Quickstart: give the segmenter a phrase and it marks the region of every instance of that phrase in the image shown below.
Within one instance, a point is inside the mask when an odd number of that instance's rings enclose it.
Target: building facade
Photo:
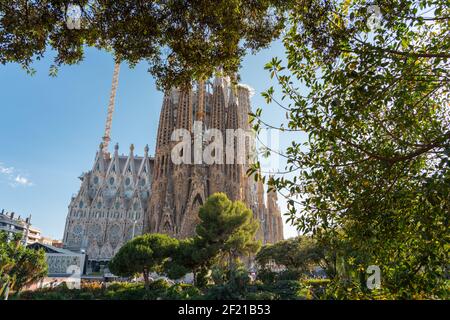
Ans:
[[[41,240],[41,230],[31,225],[31,215],[24,219],[17,215],[13,212],[9,213],[2,210],[0,213],[0,230],[9,233],[21,233],[23,238],[23,243],[27,245],[35,243]]]
[[[34,250],[40,250],[42,249],[45,253],[46,259],[48,266],[48,277],[59,277],[70,276],[74,272],[74,268],[81,276],[85,270],[85,254],[73,252],[65,249],[55,247],[47,244],[39,243],[35,243],[27,246],[27,247]]]
[[[216,192],[224,192],[230,199],[243,201],[253,212],[255,217],[260,223],[258,238],[265,243],[273,243],[283,239],[283,224],[275,192],[268,193],[266,200],[263,183],[257,182],[246,174],[255,144],[255,136],[245,134],[243,144],[245,144],[244,161],[239,161],[238,157],[242,157],[242,150],[238,150],[238,138],[229,134],[240,130],[245,133],[251,132],[247,114],[251,111],[249,88],[244,85],[232,86],[223,78],[218,76],[211,82],[201,82],[190,88],[169,90],[165,94],[160,117],[155,155],[154,174],[152,184],[152,190],[148,206],[146,231],[164,233],[180,238],[192,236],[199,221],[198,210],[208,196]],[[195,155],[195,136],[198,132],[194,126],[201,126],[200,132],[204,133],[209,129],[215,129],[221,132],[223,146],[221,155],[214,154],[215,159],[221,160],[207,165],[204,161],[196,162]],[[172,141],[172,132],[177,129],[190,133],[192,139],[190,148],[180,150],[186,161],[175,165],[171,159],[172,153],[178,141]],[[226,145],[233,146],[230,150]],[[206,143],[202,138],[201,143]],[[229,139],[233,139],[229,145]]]
[[[140,157],[135,155],[133,145],[131,145],[128,155],[119,155],[117,144],[112,155],[104,151],[103,144],[101,144],[95,158],[94,165],[90,171],[82,174],[80,190],[70,201],[63,240],[64,248],[74,251],[84,250],[90,260],[110,260],[123,244],[134,236],[142,234],[144,219],[151,190],[153,159],[148,156],[148,146],[144,151],[144,156]]]
[[[195,126],[201,123],[201,133],[210,128],[215,128],[224,134],[227,129],[240,129],[249,131],[248,114],[251,109],[249,88],[243,85],[232,87],[224,78],[216,77],[213,82],[202,82],[194,88],[172,89],[165,93],[161,110],[154,158],[148,156],[149,149],[147,145],[144,151],[144,156],[135,156],[133,144],[127,155],[119,155],[117,144],[112,155],[108,151],[114,104],[114,100],[118,77],[118,67],[116,64],[103,142],[99,146],[92,169],[81,175],[81,186],[77,194],[70,201],[63,239],[63,247],[73,251],[84,251],[91,261],[109,261],[124,243],[133,237],[146,232],[153,233],[165,233],[180,238],[192,236],[199,221],[198,210],[208,196],[216,192],[225,192],[231,200],[242,200],[253,212],[261,227],[257,237],[265,243],[272,243],[283,239],[283,226],[275,192],[265,195],[263,182],[255,182],[253,177],[247,177],[248,163],[224,163],[206,164],[202,162],[187,164],[174,164],[170,156],[177,141],[172,141],[172,134],[175,129],[183,129],[188,133],[193,133]],[[254,138],[245,142],[247,147],[254,147]],[[233,157],[239,157],[237,150],[233,150]],[[197,137],[192,137],[192,145]]]
[[[55,247],[48,244],[35,242],[27,247],[34,250],[42,250],[45,252],[46,260],[48,267],[48,273],[45,278],[42,279],[38,282],[28,286],[27,290],[31,290],[40,288],[56,286],[64,282],[69,287],[79,288],[82,276],[85,272],[86,266],[86,257],[84,253],[74,252],[64,249]]]

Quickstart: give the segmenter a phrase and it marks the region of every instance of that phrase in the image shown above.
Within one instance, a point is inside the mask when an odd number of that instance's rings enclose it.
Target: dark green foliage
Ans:
[[[318,298],[311,292],[319,292],[319,288],[326,286],[327,280],[313,280],[309,283],[305,282],[289,280],[290,281],[279,281],[270,285],[258,283],[249,283],[248,272],[244,269],[235,270],[234,280],[216,285],[210,285],[201,290],[194,286],[189,284],[179,284],[171,285],[164,280],[158,280],[150,283],[147,289],[143,283],[125,283],[121,282],[111,283],[107,285],[98,283],[83,283],[80,289],[69,289],[64,284],[54,288],[39,289],[35,291],[25,291],[13,298],[24,300],[188,300],[192,299],[209,300],[234,300],[232,299],[251,300],[303,299],[310,298]]]
[[[328,291],[336,290],[337,298],[375,297],[377,292],[369,292],[365,285],[365,271],[370,264],[381,267],[382,289],[392,297],[403,298],[444,297],[446,291],[445,270],[449,260],[450,165],[449,96],[450,31],[448,1],[380,1],[373,3],[361,0],[349,1],[299,1],[290,14],[290,29],[284,38],[287,58],[286,64],[275,58],[265,66],[282,88],[280,96],[272,87],[263,94],[267,101],[280,104],[288,119],[279,127],[282,132],[304,133],[304,142],[295,138],[283,153],[287,159],[287,171],[292,171],[291,175],[277,176],[269,180],[269,185],[288,197],[289,219],[303,233],[312,235],[337,254],[330,261],[341,268],[336,274],[330,274],[333,281]],[[370,4],[377,4],[380,11],[378,27],[371,24]],[[266,126],[260,110],[253,115],[256,129]]]
[[[178,249],[171,257],[172,259],[165,264],[165,271],[170,277],[178,278],[189,272],[193,271],[195,275],[196,286],[203,287],[208,284],[211,268],[215,263],[227,264],[228,268],[232,269],[238,266],[239,256],[254,253],[259,249],[260,243],[254,240],[258,226],[257,222],[253,218],[252,212],[242,203],[238,201],[234,202],[230,201],[224,193],[217,193],[210,196],[202,207],[200,207],[199,214],[200,222],[196,229],[196,234],[193,238],[180,241]]]
[[[265,284],[270,284],[274,283],[277,278],[277,273],[268,269],[264,268],[264,269],[259,270],[257,275],[257,279],[261,281]]]
[[[201,292],[198,288],[192,285],[188,284],[177,284],[172,286],[167,290],[165,295],[165,299],[170,300],[182,300],[197,299],[201,298],[202,293]]]
[[[199,210],[199,217],[201,221],[196,229],[197,240],[199,245],[206,244],[213,251],[221,250],[228,254],[233,256],[256,252],[259,248],[259,244],[254,239],[258,226],[257,222],[253,219],[252,211],[245,206],[245,204],[239,201],[231,202],[224,193],[216,193],[207,198],[206,202]]]
[[[66,27],[65,14],[66,6],[71,2],[55,0],[39,1],[0,0],[0,63],[16,62],[22,64],[28,71],[34,60],[42,58],[46,50],[50,48],[56,52],[55,64],[49,72],[55,74],[56,65],[79,63],[83,59],[85,46],[94,47],[114,52],[117,60],[126,61],[133,65],[146,60],[149,64],[149,70],[158,80],[159,85],[166,87],[210,76],[221,65],[228,74],[236,72],[247,49],[253,51],[266,46],[278,36],[284,23],[282,14],[287,2],[276,0],[242,1],[238,0],[196,1],[158,1],[102,0],[90,1],[84,0],[72,2],[83,7],[82,13],[81,30],[71,30]]]
[[[333,253],[318,242],[310,237],[306,236],[301,236],[293,238],[275,243],[266,245],[260,250],[256,256],[256,261],[262,269],[262,277],[270,276],[270,272],[264,272],[273,265],[286,268],[284,272],[277,274],[277,278],[294,279],[298,279],[301,275],[306,276],[316,267],[320,266],[332,274],[335,267],[330,264],[330,257]]]
[[[197,268],[199,261],[201,261],[199,254],[194,243],[194,239],[191,238],[187,239],[179,240],[179,244],[177,249],[171,257],[170,261],[167,261],[164,266],[164,271],[170,278],[174,279],[178,279],[182,277],[193,270]]]
[[[322,299],[326,297],[326,293],[327,287],[330,283],[330,279],[306,279],[308,280],[303,280],[302,283],[307,291],[305,296],[311,299]]]
[[[48,266],[46,261],[45,252],[42,250],[37,251],[26,247],[22,244],[22,234],[14,234],[9,237],[7,232],[0,231],[0,298],[4,297],[8,290],[18,292],[25,286],[38,281],[47,275]]]
[[[301,296],[301,291],[303,288],[301,282],[294,280],[281,280],[276,282],[271,286],[268,287],[267,290],[276,294],[278,299],[285,300],[291,300],[302,299],[305,297]]]
[[[146,284],[148,284],[148,277],[150,272],[162,272],[164,264],[176,251],[179,244],[178,240],[172,238],[166,235],[160,234],[146,234],[135,238],[125,244],[109,263],[109,268],[115,275],[126,277],[130,277],[138,273],[143,273]]]
[[[248,290],[247,299],[250,299],[251,297],[260,298],[261,296],[269,298],[272,300],[302,300],[306,298],[305,294],[307,293],[303,285],[300,281],[296,280],[281,280],[268,284],[258,284],[254,286]]]
[[[249,300],[277,300],[277,294],[272,292],[266,291],[254,291],[256,292],[251,292],[247,293],[246,299]]]
[[[298,280],[301,278],[305,278],[305,274],[297,270],[291,270],[287,269],[289,270],[284,270],[278,273],[276,277],[277,281],[282,280]]]
[[[107,286],[96,283],[87,283],[82,285],[81,289],[69,289],[64,284],[54,288],[41,289],[34,291],[28,291],[22,292],[18,298],[24,300],[155,300],[159,299],[168,300],[194,299],[200,297],[201,293],[198,289],[188,284],[181,284],[171,285],[166,281],[161,279],[150,283],[147,290],[143,283],[124,283],[122,282],[112,283]]]
[[[204,298],[206,300],[237,300],[242,299],[241,293],[235,291],[233,287],[229,285],[225,284],[221,285],[216,285],[209,288]]]
[[[248,290],[250,285],[250,280],[248,271],[242,266],[227,271],[223,270],[224,276],[221,281],[216,282],[215,285],[209,287],[206,294],[205,293],[205,298],[211,300],[228,300],[245,299]]]

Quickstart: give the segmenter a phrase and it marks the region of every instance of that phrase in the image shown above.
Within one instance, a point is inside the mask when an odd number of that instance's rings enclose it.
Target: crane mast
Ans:
[[[103,150],[104,154],[108,154],[108,148],[110,140],[111,132],[112,120],[114,111],[115,103],[116,91],[117,91],[119,75],[120,65],[119,63],[115,63],[113,77],[110,97],[108,106],[107,117],[103,139]]]

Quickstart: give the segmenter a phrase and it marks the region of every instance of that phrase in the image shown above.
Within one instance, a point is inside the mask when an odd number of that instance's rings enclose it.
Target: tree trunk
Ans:
[[[145,289],[148,290],[149,288],[149,277],[148,270],[146,269],[144,269],[143,272],[144,281]]]

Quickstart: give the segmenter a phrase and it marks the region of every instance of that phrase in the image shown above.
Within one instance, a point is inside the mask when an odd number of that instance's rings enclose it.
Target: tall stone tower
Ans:
[[[268,242],[273,243],[278,241],[283,238],[283,223],[280,211],[277,203],[278,199],[277,193],[272,190],[267,193],[267,211],[268,213],[267,218],[269,221],[268,225],[269,229],[267,234]]]
[[[248,114],[251,110],[249,88],[244,85],[231,86],[222,76],[217,76],[211,81],[202,81],[191,86],[169,90],[165,93],[158,130],[158,138],[155,155],[155,172],[152,183],[152,189],[148,206],[146,231],[165,233],[180,238],[192,236],[199,221],[198,210],[208,196],[216,192],[225,192],[231,200],[242,200],[253,212],[256,219],[260,221],[258,236],[265,243],[283,240],[282,222],[275,195],[268,195],[266,203],[263,185],[245,174],[249,165],[248,159],[239,159],[256,145],[253,135],[244,135],[245,151],[237,150],[240,142],[237,131],[250,132],[250,126],[248,122]],[[212,128],[221,133],[224,141],[214,141],[223,144],[222,153],[214,149],[214,158],[223,160],[210,164],[198,159],[198,144],[203,151],[209,141],[205,136]],[[189,147],[179,150],[173,148],[182,139],[188,139]],[[180,152],[176,155],[186,160],[179,163],[172,162],[172,152]],[[175,141],[171,141],[171,135],[176,129]]]

